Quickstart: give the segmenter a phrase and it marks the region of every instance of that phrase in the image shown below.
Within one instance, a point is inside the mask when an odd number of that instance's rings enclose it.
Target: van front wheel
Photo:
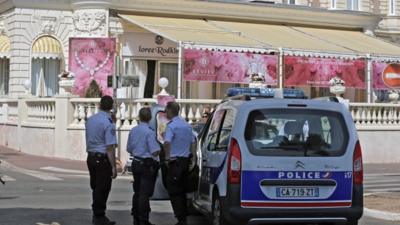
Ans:
[[[215,196],[213,201],[212,208],[212,224],[215,225],[229,225],[229,224],[224,217],[222,212],[222,208],[220,199],[218,195],[216,196]]]

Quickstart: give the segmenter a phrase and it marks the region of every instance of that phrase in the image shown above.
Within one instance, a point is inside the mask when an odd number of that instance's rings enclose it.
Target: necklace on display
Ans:
[[[107,51],[107,54],[105,60],[101,63],[95,67],[93,68],[91,68],[83,63],[81,59],[79,58],[78,53],[76,50],[74,54],[76,62],[78,63],[81,68],[88,72],[89,72],[91,80],[92,79],[93,79],[95,73],[104,67],[107,63],[110,58],[110,54],[111,55],[109,51]]]

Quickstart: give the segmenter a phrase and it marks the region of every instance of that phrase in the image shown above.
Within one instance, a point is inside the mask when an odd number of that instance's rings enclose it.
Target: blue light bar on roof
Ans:
[[[239,95],[247,95],[251,97],[272,98],[274,98],[275,94],[275,89],[269,88],[242,88],[237,87],[233,88],[229,88],[227,91],[227,97],[231,97]],[[296,89],[283,89],[283,97],[286,98],[301,99],[305,99],[306,97],[303,91],[304,90]]]

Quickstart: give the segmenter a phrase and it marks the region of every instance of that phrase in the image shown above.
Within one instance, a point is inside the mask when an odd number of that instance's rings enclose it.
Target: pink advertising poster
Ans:
[[[73,89],[73,93],[83,97],[92,80],[95,80],[99,86],[103,95],[113,95],[113,88],[107,88],[107,76],[114,74],[114,59],[116,48],[116,42],[115,38],[70,38],[69,49],[69,71],[75,74],[75,85]]]
[[[247,53],[228,52],[207,50],[185,49],[183,53],[184,61],[184,67],[183,72],[185,81],[205,81],[229,83],[249,83],[251,75],[255,73],[263,75],[266,84],[273,85],[277,85],[277,73],[278,57],[274,55]]]
[[[345,81],[345,86],[354,88],[365,89],[365,70],[366,64],[363,59],[355,60],[338,59],[318,58],[301,57],[293,56],[287,56],[284,58],[285,72],[285,87],[296,86],[306,86],[325,87],[329,87],[329,80],[334,77],[339,77]]]
[[[388,89],[388,88],[385,84],[382,78],[383,72],[385,68],[386,68],[388,64],[386,62],[382,62],[374,61],[372,65],[372,72],[373,76],[372,77],[373,89]]]

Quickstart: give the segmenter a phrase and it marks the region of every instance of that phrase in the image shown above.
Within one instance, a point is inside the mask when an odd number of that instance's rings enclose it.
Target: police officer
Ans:
[[[140,122],[138,126],[134,127],[130,132],[127,145],[127,150],[133,157],[132,166],[132,170],[134,178],[133,188],[134,190],[134,194],[132,200],[132,214],[134,218],[134,225],[152,225],[149,221],[150,206],[149,199],[153,194],[159,166],[158,157],[161,148],[156,139],[156,132],[148,125],[152,117],[150,108],[142,108],[139,112],[139,118]]]
[[[105,96],[101,98],[100,105],[100,112],[99,112],[88,119],[86,123],[86,145],[88,154],[87,163],[90,175],[90,185],[92,190],[93,204],[92,202],[93,218],[93,225],[113,225],[116,223],[108,219],[105,214],[107,201],[111,187],[112,179],[116,179],[117,175],[115,157],[115,148],[117,144],[115,126],[113,123],[110,111],[113,107],[113,99],[109,96]]]
[[[167,179],[167,187],[175,216],[178,220],[177,225],[187,225],[187,216],[186,193],[185,186],[186,186],[189,170],[189,162],[191,155],[190,149],[194,139],[192,128],[187,122],[178,116],[179,114],[180,108],[178,104],[174,102],[169,102],[166,107],[166,111],[167,117],[170,121],[167,125],[164,138],[164,148],[166,157],[166,161],[168,165]]]

